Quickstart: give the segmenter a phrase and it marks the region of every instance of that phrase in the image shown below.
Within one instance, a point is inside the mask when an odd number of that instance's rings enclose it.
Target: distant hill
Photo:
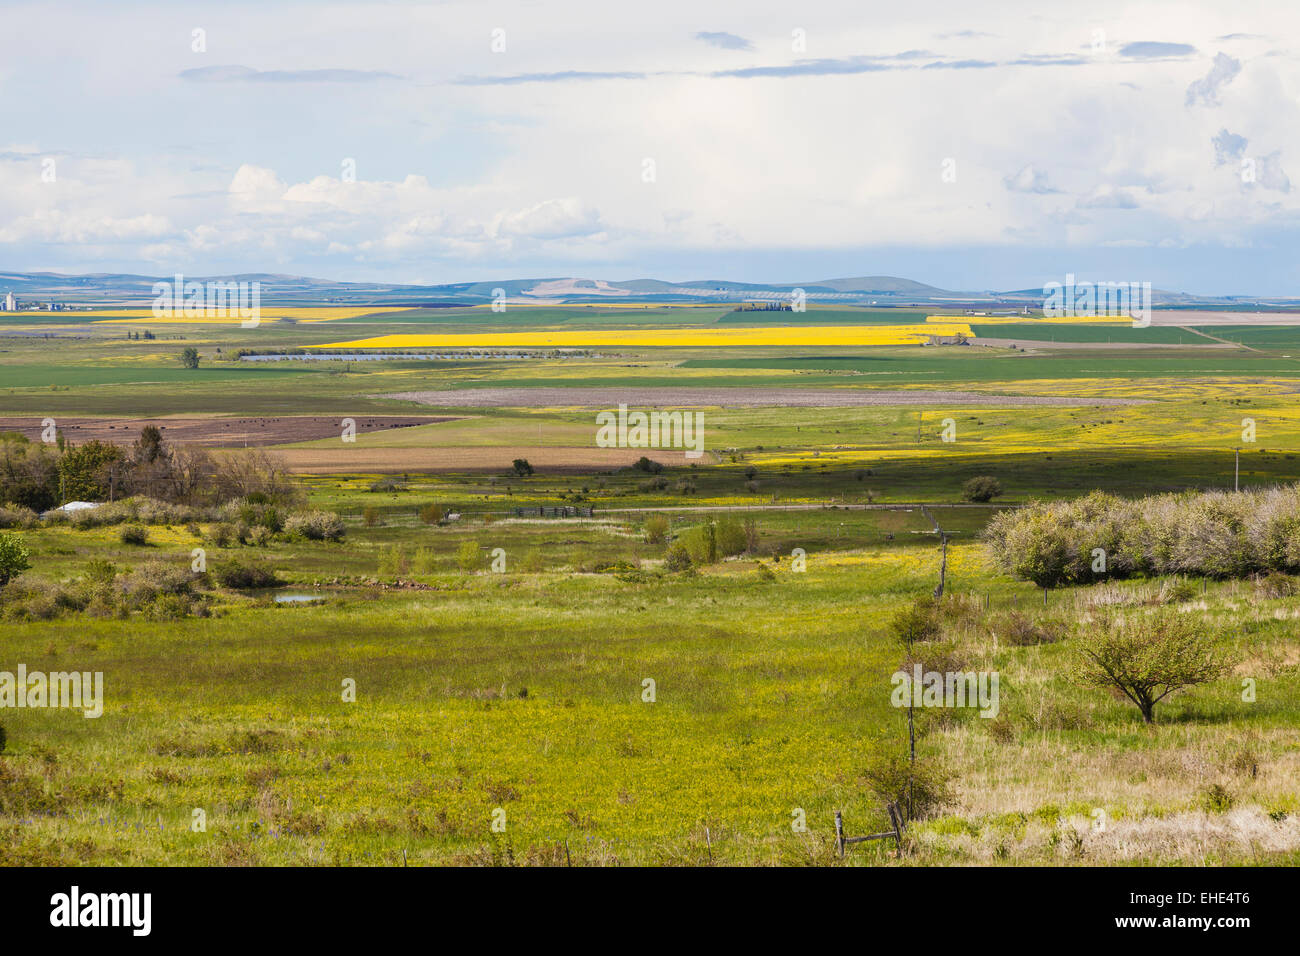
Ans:
[[[802,288],[809,302],[829,304],[986,309],[1000,305],[1011,307],[1042,304],[1042,290],[1032,288],[1004,292],[947,290],[906,278],[887,276],[837,278],[791,283],[751,283],[720,279],[671,282],[655,279],[609,280],[574,277],[507,279],[431,285],[348,282],[280,274],[252,273],[214,276],[185,276],[186,281],[259,282],[263,303],[285,305],[431,305],[482,304],[501,296],[512,302],[563,303],[594,303],[627,300],[670,303],[733,302],[749,299],[783,299]],[[173,277],[105,273],[70,275],[48,272],[0,272],[0,297],[8,292],[25,301],[144,306],[153,302],[153,284]],[[1264,299],[1246,296],[1206,297],[1159,290],[1153,292],[1154,304],[1166,307],[1245,308],[1297,308],[1300,299]]]

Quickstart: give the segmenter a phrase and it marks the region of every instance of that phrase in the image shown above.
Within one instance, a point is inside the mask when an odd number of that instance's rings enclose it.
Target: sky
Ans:
[[[342,280],[427,283],[561,276],[802,282],[844,276],[897,275],[960,291],[1036,288],[1070,274],[1096,281],[1139,281],[1196,294],[1300,295],[1300,5],[1249,0],[1067,4],[1011,1],[911,2],[724,0],[460,2],[49,2],[0,5],[0,270],[204,275],[268,271]]]

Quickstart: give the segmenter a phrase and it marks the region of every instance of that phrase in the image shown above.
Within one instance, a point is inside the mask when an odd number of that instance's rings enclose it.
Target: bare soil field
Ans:
[[[68,440],[78,443],[96,440],[122,445],[132,444],[146,425],[156,425],[168,442],[215,447],[253,447],[304,441],[341,436],[342,417],[314,416],[280,416],[236,418],[201,417],[121,418],[57,418],[56,425]],[[451,417],[405,416],[364,416],[354,418],[357,434],[452,421]],[[0,431],[18,431],[31,440],[40,440],[43,429],[42,419],[27,417],[0,417]]]
[[[1206,326],[1289,326],[1300,325],[1300,313],[1292,312],[1267,311],[1259,312],[1198,310],[1153,310],[1151,317],[1151,326],[1197,327]]]
[[[966,391],[778,388],[756,387],[613,388],[607,387],[510,387],[405,392],[376,396],[450,408],[485,407],[582,407],[615,408],[619,403],[647,407],[848,407],[926,405],[968,405],[984,407],[1040,406],[1081,407],[1149,404],[1147,400],[1115,398],[1078,398],[1062,396],[1000,395]]]
[[[632,465],[647,452],[643,449],[551,446],[410,448],[370,447],[339,443],[338,447],[276,449],[276,458],[291,472],[302,474],[397,474],[410,472],[503,473],[508,471],[514,459],[523,458],[536,468],[554,472],[588,473],[594,470],[612,470]],[[654,449],[655,460],[669,466],[680,467],[690,463],[682,450]]]

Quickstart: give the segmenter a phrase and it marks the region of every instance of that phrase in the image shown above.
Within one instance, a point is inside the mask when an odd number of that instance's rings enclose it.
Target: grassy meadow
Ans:
[[[190,566],[197,547],[211,569],[233,560],[273,568],[281,585],[247,590],[204,578],[204,615],[102,615],[0,597],[0,670],[103,672],[104,716],[59,709],[0,709],[0,865],[1300,865],[1300,597],[1248,579],[1134,578],[1045,591],[995,569],[979,537],[992,515],[1030,501],[1073,498],[1098,488],[1121,495],[1300,482],[1300,353],[1289,329],[1209,329],[1242,349],[1179,350],[1211,341],[1190,329],[988,323],[989,338],[1056,338],[1052,349],[819,344],[807,347],[711,344],[739,322],[809,328],[923,324],[925,313],[821,308],[785,318],[655,305],[645,308],[434,309],[285,315],[258,328],[89,314],[0,318],[0,429],[50,416],[451,414],[456,420],[267,450],[337,449],[337,474],[296,476],[305,507],[342,516],[341,542],[272,534],[240,545],[210,515],[148,524],[145,544],[126,543],[121,524],[18,527],[32,566],[15,581],[34,592],[75,588],[105,560],[121,571]],[[510,472],[518,448],[592,446],[593,408],[432,408],[384,397],[400,391],[568,385],[978,391],[981,404],[705,408],[706,457],[655,475],[630,469]],[[1001,675],[998,716],[953,707],[917,710],[917,754],[951,772],[951,802],[908,827],[904,855],[882,840],[835,855],[832,816],[842,810],[850,835],[887,829],[886,811],[865,777],[874,757],[907,746],[906,711],[891,704],[891,678],[908,652],[894,637],[894,617],[938,584],[942,551],[936,522],[948,538],[941,638],[928,651],[955,668]],[[1141,618],[1161,608],[1205,623],[1233,655],[1227,675],[1168,697],[1149,726],[1127,700],[1077,682],[1079,639],[1114,613]],[[298,349],[388,335],[607,333],[678,328],[710,338],[661,346],[593,344],[595,355],[542,354],[525,360],[238,362],[238,350]],[[499,470],[375,475],[348,468],[349,449],[501,448]],[[671,571],[668,553],[711,521],[751,522],[743,553]],[[1002,398],[1022,395],[1139,400],[1129,405],[1014,406]],[[963,500],[964,481],[996,475],[1004,493],[987,504]],[[592,518],[516,517],[515,508],[593,507]],[[190,345],[203,356],[196,371],[176,359]],[[427,524],[430,504],[461,517]],[[1025,620],[1051,639],[1022,641]]]

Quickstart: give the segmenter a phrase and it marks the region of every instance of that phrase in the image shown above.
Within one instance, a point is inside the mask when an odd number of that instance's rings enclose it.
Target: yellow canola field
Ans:
[[[488,348],[677,347],[776,346],[881,346],[924,344],[932,336],[974,335],[968,323],[945,324],[806,327],[708,328],[601,330],[577,330],[487,333],[394,334],[307,347],[376,349],[415,348],[448,349]]]

